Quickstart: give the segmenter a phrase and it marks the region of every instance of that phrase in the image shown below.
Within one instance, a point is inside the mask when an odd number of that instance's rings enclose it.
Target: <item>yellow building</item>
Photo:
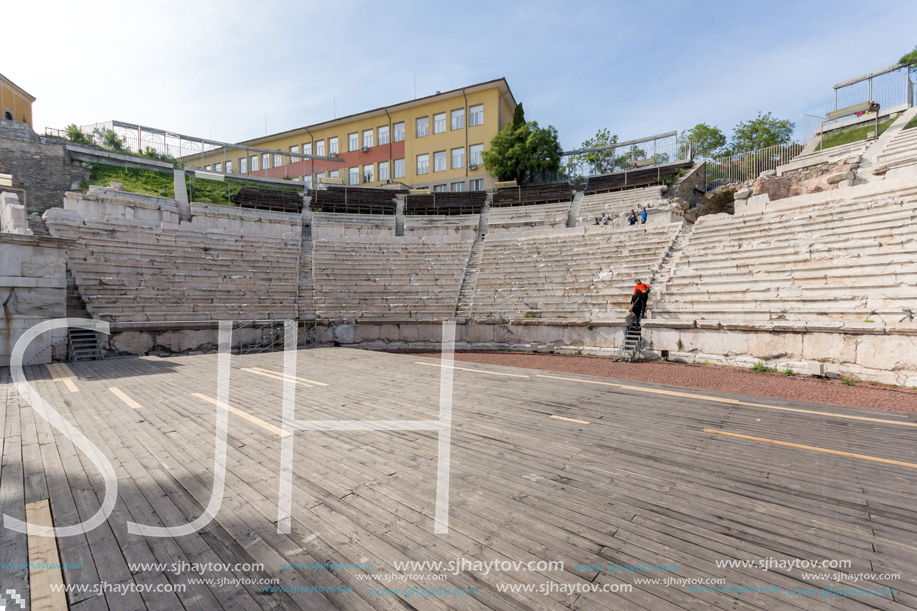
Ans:
[[[290,177],[314,185],[321,177],[340,178],[345,185],[380,186],[394,182],[435,191],[460,191],[490,188],[495,180],[485,172],[481,155],[497,132],[512,120],[516,102],[505,78],[457,89],[243,142],[242,145],[290,152],[344,158],[344,163],[297,161],[289,157],[241,150],[214,152],[204,157],[205,168],[215,171],[248,174],[271,178]]]
[[[36,99],[0,73],[0,116],[4,119],[24,122],[33,127],[32,112],[32,104]]]

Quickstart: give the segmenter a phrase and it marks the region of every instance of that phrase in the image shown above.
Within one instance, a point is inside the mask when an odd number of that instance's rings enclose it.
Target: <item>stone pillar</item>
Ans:
[[[19,201],[18,195],[10,192],[0,193],[0,232],[24,235],[32,235],[32,231],[28,227],[25,208]]]

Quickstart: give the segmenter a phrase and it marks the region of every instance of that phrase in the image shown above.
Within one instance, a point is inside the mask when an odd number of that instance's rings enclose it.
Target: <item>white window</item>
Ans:
[[[329,177],[334,178],[339,178],[339,170],[329,171]]]
[[[251,155],[251,171],[254,172],[258,171],[259,165],[258,163],[259,159],[257,155],[253,155],[252,157]]]
[[[424,137],[428,135],[429,125],[429,117],[423,117],[416,119],[416,138]]]
[[[482,125],[484,121],[484,109],[483,105],[477,105],[469,108],[469,126],[473,126]]]
[[[299,147],[298,145],[294,145],[290,147],[290,152],[293,153],[299,153]]]
[[[378,141],[379,145],[389,144],[389,126],[382,126],[378,128]]]
[[[324,140],[319,140],[321,141],[316,142],[316,155],[319,156],[325,156],[325,144]]]
[[[447,164],[446,151],[441,151],[437,152],[434,152],[434,172],[445,171],[447,168]]]
[[[460,109],[451,111],[451,129],[455,130],[464,129],[464,114],[465,113],[464,109]]]
[[[446,131],[446,113],[442,113],[434,115],[434,119],[433,132],[435,134],[442,133]]]
[[[306,188],[311,189],[312,187],[312,177],[313,176],[309,175],[303,177],[303,181],[306,187]]]
[[[212,165],[207,165],[206,167],[205,165],[205,170],[208,171],[212,171]]]
[[[404,141],[405,137],[405,127],[403,122],[393,124],[393,142],[397,142]]]
[[[262,169],[267,169],[271,166],[269,166],[270,162],[270,155],[266,153],[265,153],[263,154],[262,155]]]
[[[368,148],[372,148],[374,146],[373,142],[374,138],[374,131],[371,129],[363,131],[363,146]]]
[[[351,133],[348,137],[349,144],[348,145],[348,151],[355,151],[359,149],[359,133]]]
[[[464,167],[465,163],[465,151],[463,147],[459,148],[452,149],[451,154],[451,158],[452,160],[451,165],[452,169],[460,169]]]
[[[379,180],[384,181],[389,180],[389,162],[387,161],[385,162],[381,162],[377,165],[379,165]]]
[[[433,187],[433,191],[436,192],[446,192],[446,189],[447,185],[445,184],[441,184],[439,185],[434,185]]]
[[[484,180],[482,179],[469,180],[469,190],[474,191],[479,191],[484,189]]]
[[[283,165],[282,160],[282,156],[278,154],[274,155],[273,163],[273,167],[277,168],[282,166]]]
[[[405,177],[405,159],[394,159],[394,178],[396,179]]]
[[[303,154],[311,155],[312,153],[312,143],[304,143],[302,146],[302,150]]]
[[[482,165],[483,161],[482,155],[483,151],[483,144],[477,144],[469,147],[469,165]]]
[[[464,192],[465,190],[465,183],[463,182],[455,182],[451,183],[451,191],[454,192]]]
[[[329,156],[337,156],[339,151],[338,144],[338,137],[329,138]]]
[[[429,173],[429,154],[422,154],[417,156],[417,167],[416,174],[421,175]]]
[[[215,166],[215,171],[220,172],[222,172],[223,163],[217,163]]]
[[[354,167],[349,169],[349,185],[355,185],[360,184],[360,171],[359,167]]]
[[[370,183],[375,181],[374,174],[374,164],[368,164],[363,166],[363,183]]]

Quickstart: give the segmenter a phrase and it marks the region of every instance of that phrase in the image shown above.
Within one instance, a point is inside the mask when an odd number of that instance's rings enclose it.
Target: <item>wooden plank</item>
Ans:
[[[36,611],[53,611],[67,608],[66,596],[62,589],[63,579],[55,537],[44,537],[36,534],[37,528],[44,527],[50,528],[54,526],[51,514],[49,501],[46,499],[26,504],[26,519],[28,523],[28,555],[30,566],[29,574],[31,610]]]

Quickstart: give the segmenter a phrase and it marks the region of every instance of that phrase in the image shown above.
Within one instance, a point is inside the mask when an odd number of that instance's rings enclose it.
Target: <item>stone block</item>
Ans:
[[[819,361],[827,361],[841,363],[854,363],[856,359],[858,340],[857,336],[834,333],[807,333],[802,338],[802,358]]]
[[[734,196],[736,200],[740,200],[748,199],[752,194],[752,188],[744,188],[737,191]]]
[[[21,275],[21,259],[22,247],[18,244],[0,242],[0,277],[17,277]]]
[[[135,355],[146,354],[156,344],[150,334],[139,332],[123,332],[113,334],[109,341],[109,346],[112,351],[122,354],[128,354]]]
[[[343,344],[351,344],[355,343],[357,326],[352,324],[342,324],[334,327],[333,340]],[[387,329],[384,339],[397,339],[397,325],[380,325],[380,338],[383,334],[382,331],[388,327],[392,327],[395,329]]]
[[[0,233],[8,233],[24,235],[31,235],[32,231],[28,227],[25,207],[19,203],[19,199],[17,194],[9,192],[2,192],[0,195]]]

